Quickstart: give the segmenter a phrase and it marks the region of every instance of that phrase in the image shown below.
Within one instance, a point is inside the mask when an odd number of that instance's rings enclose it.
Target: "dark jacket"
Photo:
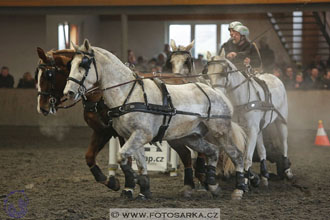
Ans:
[[[14,82],[14,78],[9,74],[5,77],[0,74],[0,88],[13,88]]]
[[[315,89],[322,89],[322,81],[318,78],[314,80],[313,80],[311,76],[310,76],[306,78],[305,83],[306,89],[312,90]]]
[[[239,69],[244,68],[244,59],[248,57],[251,60],[250,65],[254,68],[259,68],[261,65],[261,61],[258,53],[256,48],[253,44],[246,40],[245,41],[242,45],[237,45],[232,42],[232,40],[228,40],[221,48],[225,49],[225,53],[226,55],[230,53],[231,52],[236,52],[237,56],[232,60],[233,64]],[[221,54],[221,49],[220,52]]]
[[[35,88],[35,81],[33,80],[29,81],[23,80],[25,79],[20,79],[17,88]]]

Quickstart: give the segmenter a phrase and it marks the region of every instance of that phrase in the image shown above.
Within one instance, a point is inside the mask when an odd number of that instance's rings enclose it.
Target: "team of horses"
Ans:
[[[38,85],[38,112],[45,115],[56,113],[66,99],[82,100],[84,109],[84,120],[94,131],[86,155],[86,161],[96,181],[116,191],[120,189],[120,184],[116,176],[106,177],[96,163],[96,157],[111,137],[119,137],[121,148],[117,156],[121,168],[125,176],[125,186],[121,193],[123,197],[132,198],[136,183],[140,186],[139,200],[151,198],[150,184],[143,146],[148,143],[165,140],[178,154],[184,166],[184,196],[191,196],[195,187],[191,155],[189,148],[199,153],[195,168],[195,175],[203,186],[215,196],[219,195],[220,189],[216,174],[220,151],[224,151],[228,157],[225,169],[228,174],[230,167],[234,169],[236,184],[232,195],[232,199],[241,199],[244,193],[249,191],[250,183],[256,187],[259,183],[259,177],[251,172],[252,158],[256,144],[261,164],[261,175],[263,182],[267,186],[269,176],[266,165],[266,153],[262,135],[267,125],[276,126],[277,135],[281,137],[281,146],[282,152],[278,164],[278,174],[291,180],[292,174],[287,154],[287,102],[285,89],[279,80],[269,74],[261,74],[257,76],[251,76],[239,71],[223,55],[212,57],[208,53],[208,62],[203,73],[208,74],[209,82],[193,71],[193,63],[190,51],[194,42],[187,46],[176,46],[174,41],[171,42],[172,54],[168,61],[173,73],[165,76],[141,76],[129,68],[111,53],[101,48],[91,46],[87,39],[81,46],[74,45],[74,50],[64,50],[44,52],[41,48],[36,49],[40,58],[36,73],[36,78]],[[132,156],[137,160],[138,174],[131,167]],[[182,80],[189,83],[177,83],[175,79]],[[267,92],[261,87],[266,83]]]

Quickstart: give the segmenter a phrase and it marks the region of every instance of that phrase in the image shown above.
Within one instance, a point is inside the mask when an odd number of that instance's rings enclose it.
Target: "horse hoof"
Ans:
[[[129,199],[133,199],[133,190],[128,189],[124,189],[123,191],[122,189],[121,196],[122,198]]]
[[[136,200],[140,200],[144,201],[150,199],[151,199],[151,192],[146,192],[145,194],[139,193],[139,194],[136,198]]]
[[[235,189],[233,193],[231,195],[232,200],[241,200],[243,197],[244,191],[239,189]]]
[[[110,175],[109,180],[106,185],[107,187],[115,191],[118,191],[120,188],[120,183],[118,179],[113,176],[111,176]]]
[[[254,187],[258,187],[260,184],[260,179],[258,175],[254,175],[252,179],[250,179],[251,185]]]
[[[219,196],[221,191],[221,187],[217,184],[215,185],[208,185],[209,190],[211,193],[213,197],[215,197]]]
[[[268,178],[267,178],[263,176],[261,178],[261,185],[265,187],[268,187],[269,181],[268,183]]]
[[[191,198],[193,193],[193,189],[190,185],[186,185],[180,190],[184,198]]]
[[[290,168],[289,168],[284,171],[285,175],[288,180],[292,180],[293,178],[293,174]]]

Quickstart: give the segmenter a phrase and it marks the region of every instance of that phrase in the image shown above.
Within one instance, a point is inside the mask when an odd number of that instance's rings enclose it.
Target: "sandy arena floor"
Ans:
[[[91,132],[89,128],[80,127],[76,128],[60,128],[53,130],[54,134],[65,133],[61,140],[51,137],[43,136],[38,127],[0,127],[0,196],[1,200],[0,219],[12,219],[4,209],[7,195],[16,190],[24,190],[29,202],[27,208],[27,215],[21,219],[67,219],[74,220],[109,219],[109,208],[121,207],[132,208],[159,208],[163,207],[176,208],[221,208],[221,219],[330,219],[330,148],[313,146],[316,131],[307,130],[289,131],[289,154],[296,179],[295,183],[284,181],[270,181],[269,189],[261,188],[255,188],[240,201],[231,201],[230,195],[234,187],[233,179],[227,182],[219,180],[222,190],[221,197],[213,199],[209,194],[202,192],[196,192],[191,199],[186,199],[181,196],[180,190],[183,185],[182,172],[176,177],[170,177],[166,174],[151,173],[151,189],[153,193],[153,199],[146,201],[130,201],[120,198],[120,191],[114,192],[102,185],[96,183],[85,162],[84,155],[88,145]],[[106,174],[109,148],[105,148],[98,157],[98,164]],[[275,172],[275,165],[269,165],[271,171]],[[123,175],[119,172],[119,178],[123,184]],[[257,169],[258,164],[254,164]]]

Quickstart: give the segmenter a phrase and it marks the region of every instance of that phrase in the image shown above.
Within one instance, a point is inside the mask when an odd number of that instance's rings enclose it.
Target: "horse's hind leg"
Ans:
[[[168,143],[178,154],[184,166],[184,187],[182,191],[184,196],[186,197],[190,197],[192,193],[192,189],[196,188],[193,180],[193,175],[192,164],[191,153],[189,149],[179,140],[170,140],[172,141],[168,141]]]
[[[263,136],[261,132],[258,134],[257,141],[257,150],[260,160],[260,171],[262,183],[264,186],[268,186],[269,173],[268,172],[266,162],[266,151],[263,140]]]
[[[112,135],[111,135],[106,132],[98,132],[94,131],[92,135],[92,139],[85,155],[86,162],[90,169],[96,181],[105,185],[109,188],[116,191],[120,189],[120,187],[119,180],[114,177],[115,176],[110,176],[108,181],[107,182],[107,178],[96,163],[96,158],[97,154],[101,151]]]
[[[293,178],[293,174],[290,167],[291,166],[291,162],[289,161],[287,153],[288,151],[288,146],[287,142],[288,138],[288,130],[287,125],[283,123],[280,119],[277,119],[275,122],[279,133],[283,148],[283,152],[282,165],[278,165],[278,167],[282,167],[282,171],[278,169],[278,175],[280,176],[284,174],[287,179],[291,179]]]

